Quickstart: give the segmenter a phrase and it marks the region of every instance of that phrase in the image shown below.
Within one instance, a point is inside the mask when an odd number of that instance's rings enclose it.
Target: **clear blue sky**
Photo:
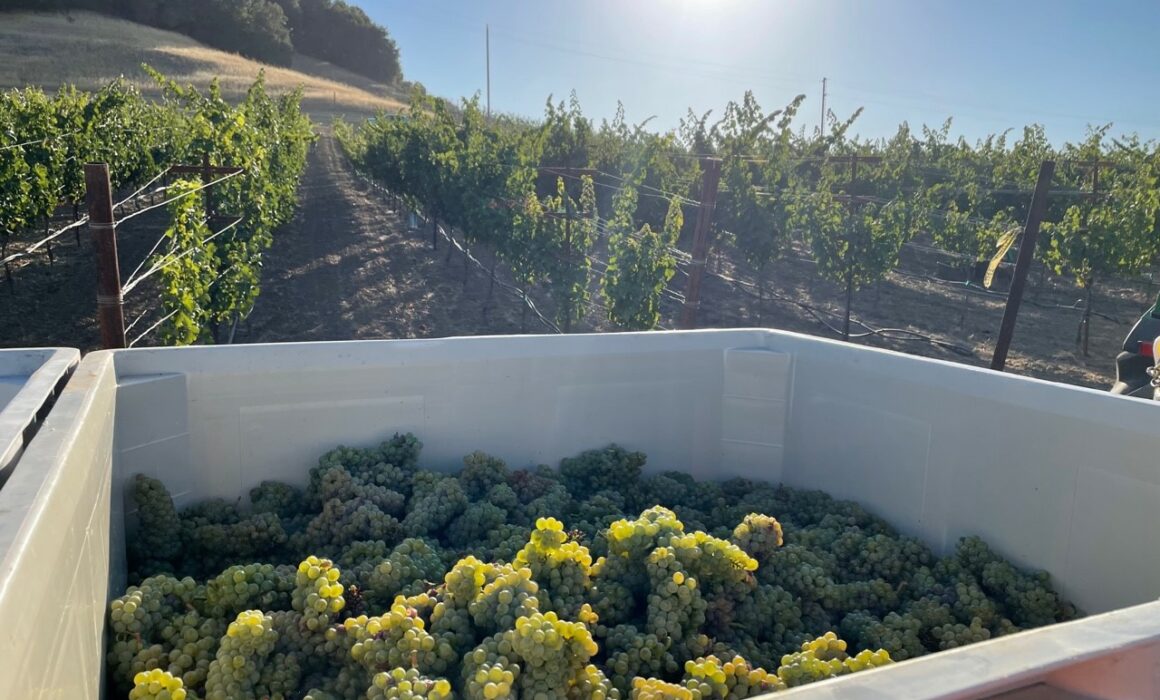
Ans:
[[[385,25],[399,45],[406,77],[423,82],[434,94],[454,98],[484,91],[484,24],[491,24],[492,109],[537,117],[549,93],[564,99],[574,88],[587,115],[597,118],[612,117],[618,99],[624,102],[631,123],[655,114],[654,127],[672,129],[689,108],[720,114],[725,103],[752,88],[763,106],[772,109],[802,92],[808,95],[801,118],[812,127],[819,120],[822,77],[829,78],[828,104],[841,117],[860,105],[867,108],[856,131],[868,137],[891,134],[900,122],[939,124],[949,115],[955,118],[955,132],[971,138],[1032,122],[1044,123],[1053,142],[1080,139],[1087,123],[1115,122],[1117,132],[1134,131],[1147,138],[1160,137],[1160,2],[1111,0],[670,0],[356,0],[370,15]]]

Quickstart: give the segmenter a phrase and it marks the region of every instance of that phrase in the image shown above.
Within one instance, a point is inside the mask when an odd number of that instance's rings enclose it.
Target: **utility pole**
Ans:
[[[827,78],[824,77],[822,81],[821,115],[820,120],[819,137],[824,136],[825,132],[826,103],[827,91]]]
[[[486,62],[486,90],[487,112],[487,116],[490,120],[491,111],[490,90],[490,34],[489,25],[485,24],[485,40]]]

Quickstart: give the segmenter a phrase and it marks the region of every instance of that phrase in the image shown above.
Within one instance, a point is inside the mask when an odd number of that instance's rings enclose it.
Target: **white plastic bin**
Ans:
[[[1017,563],[1050,570],[1061,590],[1089,613],[1112,612],[797,689],[779,697],[858,698],[945,698],[1160,697],[1160,603],[1160,558],[1152,541],[1160,525],[1160,404],[788,333],[742,330],[636,334],[472,338],[136,350],[94,353],[86,357],[0,498],[0,510],[24,519],[0,566],[0,698],[98,697],[104,604],[124,578],[123,498],[126,479],[138,472],[160,477],[181,506],[210,496],[237,497],[265,478],[303,483],[318,454],[339,443],[370,445],[397,431],[412,431],[424,441],[423,463],[456,469],[463,455],[477,448],[500,456],[516,467],[550,462],[612,441],[648,453],[650,470],[680,469],[701,478],[750,477],[818,489],[858,501],[945,553],[961,535],[978,534]]]
[[[32,349],[0,349],[0,488],[5,482],[29,439],[39,426],[65,382],[79,362],[80,354],[78,350],[61,348],[36,348]]]

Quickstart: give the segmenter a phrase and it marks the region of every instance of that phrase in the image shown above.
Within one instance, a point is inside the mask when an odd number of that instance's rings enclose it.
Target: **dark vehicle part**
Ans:
[[[1153,385],[1152,381],[1153,368],[1156,364],[1156,343],[1160,333],[1160,297],[1156,303],[1138,320],[1125,339],[1123,347],[1116,359],[1116,381],[1111,390],[1112,393],[1145,398],[1157,398],[1160,393]]]

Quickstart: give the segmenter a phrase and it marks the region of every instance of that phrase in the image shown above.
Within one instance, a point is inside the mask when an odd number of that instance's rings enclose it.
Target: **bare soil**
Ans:
[[[496,267],[499,282],[488,301],[488,272],[494,261],[487,250],[475,246],[473,263],[440,238],[438,250],[432,250],[430,229],[409,230],[404,213],[393,211],[390,198],[354,173],[331,136],[324,135],[312,149],[296,218],[279,232],[264,261],[263,290],[251,318],[239,328],[234,341],[247,343],[553,332],[509,290],[514,283],[502,264]],[[1005,303],[1002,282],[992,291],[938,279],[940,264],[954,262],[917,243],[904,249],[900,269],[881,283],[856,292],[853,308],[855,336],[869,328],[906,330],[929,338],[871,335],[852,341],[977,366],[988,366]],[[1035,269],[1008,360],[1008,372],[1105,389],[1114,379],[1114,358],[1130,326],[1155,297],[1155,288],[1146,281],[1111,281],[1096,288],[1088,359],[1077,351],[1075,336],[1084,291]],[[699,327],[769,327],[835,338],[841,327],[844,289],[822,279],[803,248],[766,270],[764,301],[757,302],[757,274],[729,261],[737,257],[726,247],[711,259],[698,322]],[[67,345],[93,350],[99,341],[93,319],[95,284],[91,248],[66,237],[51,268],[41,260],[17,270],[12,292],[0,281],[0,346]],[[120,234],[123,276],[142,260],[166,222],[143,215]],[[662,327],[675,327],[687,278],[684,266],[669,286],[676,294],[664,299]],[[592,283],[592,310],[573,331],[614,330],[599,306],[598,273]],[[155,295],[147,283],[127,297],[127,321],[152,308]],[[532,289],[528,295],[548,320],[553,318],[555,306],[543,290]],[[161,315],[151,310],[129,336],[133,337]]]

